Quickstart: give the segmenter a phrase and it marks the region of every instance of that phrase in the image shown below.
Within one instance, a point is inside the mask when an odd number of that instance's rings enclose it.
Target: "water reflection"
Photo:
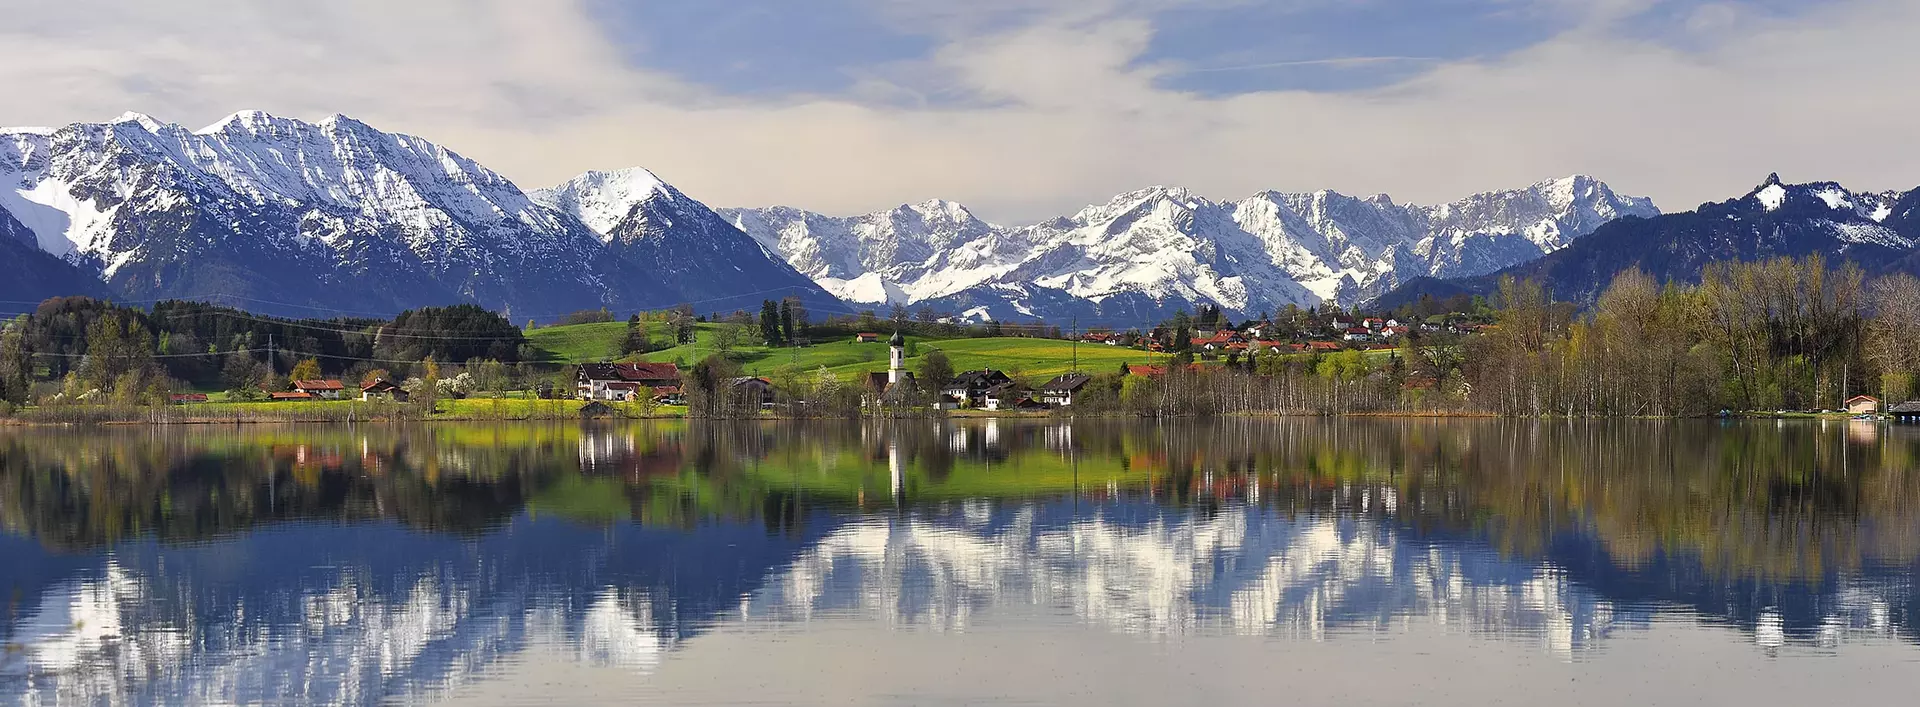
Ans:
[[[1911,641],[1920,488],[1911,469],[1920,441],[1913,429],[1801,424],[1232,421],[1204,425],[985,423],[970,424],[305,427],[0,431],[0,587],[7,595],[0,695],[24,703],[365,702],[436,695],[534,649],[628,672],[647,672],[702,635],[726,626],[811,626],[851,620],[926,631],[956,631],[1012,614],[1158,640],[1237,634],[1293,641],[1395,634],[1416,624],[1525,644],[1564,660],[1606,647],[1610,638],[1673,616],[1740,635],[1763,653],[1796,646],[1833,651],[1855,641]]]

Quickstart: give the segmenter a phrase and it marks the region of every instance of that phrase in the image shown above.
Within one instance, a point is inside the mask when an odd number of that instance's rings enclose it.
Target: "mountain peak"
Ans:
[[[632,212],[635,206],[659,194],[671,199],[673,195],[666,183],[648,169],[636,167],[606,171],[596,170],[586,172],[558,186],[528,193],[534,201],[563,212],[576,215],[584,225],[606,240],[614,228]]]
[[[157,133],[167,128],[169,124],[160,121],[146,114],[134,111],[127,111],[108,123],[111,125],[134,124],[149,132]]]
[[[38,131],[8,131],[0,151],[0,173],[8,176],[0,198],[0,238],[35,245],[52,257],[67,257],[117,295],[135,298],[201,298],[216,292],[294,308],[316,306],[375,313],[457,301],[555,312],[600,305],[650,309],[678,302],[758,302],[742,292],[781,288],[825,307],[837,301],[696,202],[639,169],[590,173],[564,186],[568,199],[591,191],[634,226],[598,242],[577,217],[540,205],[511,181],[426,139],[379,130],[341,114],[312,123],[250,109],[232,114],[197,132],[134,112],[107,123],[77,123],[51,133],[86,138],[67,140],[33,137]],[[42,266],[0,255],[0,281],[19,280],[14,270]],[[648,278],[627,276],[636,266],[650,269]]]
[[[251,132],[255,126],[264,125],[276,120],[275,116],[259,110],[240,110],[194,132],[199,135],[210,135],[235,130],[243,130]]]

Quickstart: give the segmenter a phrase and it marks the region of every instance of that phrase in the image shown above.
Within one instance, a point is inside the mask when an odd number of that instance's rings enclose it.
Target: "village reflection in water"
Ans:
[[[1572,661],[1622,635],[1671,619],[1738,636],[1760,654],[1843,651],[1853,642],[1914,643],[1914,567],[1920,563],[1920,431],[1842,423],[1227,420],[1209,423],[918,421],[830,424],[271,426],[85,430],[0,430],[0,585],[8,600],[0,631],[0,699],[25,703],[370,702],[441,695],[528,650],[557,651],[582,664],[646,672],[707,633],[728,627],[815,627],[838,621],[956,633],[1010,611],[1141,641],[1232,635],[1296,642],[1391,636],[1415,624],[1483,636]]]

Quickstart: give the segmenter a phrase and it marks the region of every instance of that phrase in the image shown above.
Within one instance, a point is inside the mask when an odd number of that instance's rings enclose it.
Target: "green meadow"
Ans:
[[[1066,341],[1013,337],[942,339],[914,336],[909,337],[908,369],[917,369],[924,357],[936,350],[944,352],[955,371],[994,368],[1029,382],[1039,382],[1074,369],[1076,344]],[[887,343],[856,343],[848,336],[803,347],[771,348],[744,341],[731,352],[748,374],[772,376],[784,370],[810,372],[823,368],[844,377],[887,369],[888,349]],[[564,364],[620,360],[619,349],[626,332],[625,322],[548,327],[530,332],[528,338],[548,362]],[[1163,362],[1167,356],[1126,348],[1083,343],[1076,345],[1080,371],[1095,373],[1118,371],[1123,364],[1146,364]],[[703,324],[696,327],[696,341],[634,357],[629,360],[692,364],[719,351],[715,343],[718,325]],[[655,328],[655,341],[666,337],[665,331]]]

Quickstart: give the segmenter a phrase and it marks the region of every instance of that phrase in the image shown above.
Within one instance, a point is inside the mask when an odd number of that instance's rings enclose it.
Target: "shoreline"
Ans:
[[[258,403],[222,404],[238,406],[217,414],[193,414],[179,407],[155,408],[86,408],[28,409],[0,419],[0,428],[103,426],[119,427],[202,426],[272,424],[385,424],[418,423],[650,421],[700,419],[729,422],[876,419],[1001,419],[1070,421],[1171,419],[1175,416],[1147,416],[1123,412],[1073,413],[972,410],[943,411],[933,415],[861,415],[849,417],[811,417],[771,414],[742,418],[692,418],[681,407],[641,412],[634,404],[611,404],[617,415],[581,416],[578,412],[588,401],[546,401],[553,405],[527,405],[524,400],[503,408],[491,405],[491,399],[468,400],[448,413],[409,414],[389,404],[336,401],[326,408],[274,408]],[[1494,413],[1474,411],[1385,411],[1326,414],[1302,413],[1229,413],[1215,417],[1252,419],[1325,418],[1432,420],[1447,419],[1575,420],[1788,420],[1855,421],[1857,416],[1845,413],[1739,413],[1706,417],[1634,416],[1581,418],[1564,416],[1504,417]],[[1881,417],[1858,421],[1889,424],[1894,421]],[[1176,416],[1195,420],[1198,416]]]

